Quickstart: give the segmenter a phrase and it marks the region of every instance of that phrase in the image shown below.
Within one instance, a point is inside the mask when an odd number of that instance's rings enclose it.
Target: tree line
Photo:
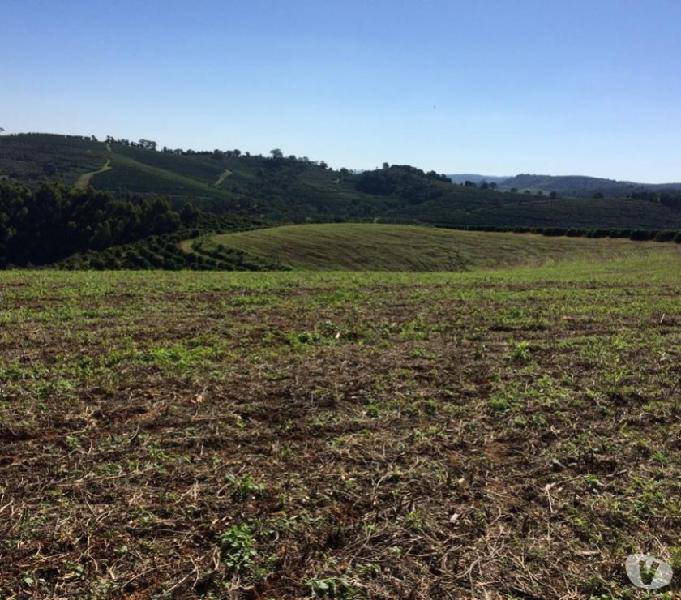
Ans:
[[[538,227],[471,226],[459,227],[449,227],[440,225],[447,228],[489,232],[509,232],[521,234],[535,234],[550,237],[575,237],[598,238],[622,238],[639,241],[673,242],[681,244],[681,231],[677,230],[642,229],[622,228],[588,228]]]
[[[21,186],[2,184],[0,188],[0,268],[51,264],[75,253],[103,249],[114,245],[130,243],[153,235],[167,234],[195,224],[200,214],[188,203],[179,212],[174,210],[168,200],[159,196],[139,197],[132,196],[117,198],[106,192],[68,188],[62,184],[44,185],[34,191]]]

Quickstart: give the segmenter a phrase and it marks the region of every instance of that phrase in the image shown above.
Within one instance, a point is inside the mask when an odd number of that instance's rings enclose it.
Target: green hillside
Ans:
[[[635,242],[621,239],[555,238],[532,234],[521,234],[465,231],[405,225],[357,224],[325,224],[286,226],[213,236],[183,242],[182,246],[185,252],[208,256],[217,256],[237,251],[269,263],[298,270],[403,271],[458,271],[526,264],[536,264],[582,258],[606,258],[664,250],[679,252],[677,245]]]
[[[0,180],[22,184],[34,188],[45,182],[62,181],[68,185],[89,186],[121,196],[160,194],[167,196],[177,208],[188,201],[200,208],[231,220],[248,221],[253,225],[351,221],[421,224],[451,227],[527,227],[673,229],[681,228],[681,204],[669,205],[654,197],[634,199],[619,198],[579,199],[566,197],[556,198],[452,184],[441,176],[402,165],[357,174],[347,169],[332,169],[304,158],[251,156],[235,151],[152,151],[123,140],[108,143],[88,137],[41,134],[0,136]]]
[[[58,180],[74,185],[80,176],[95,171],[103,166],[107,159],[107,149],[105,144],[84,137],[44,134],[0,135],[0,179],[36,185],[43,182]]]

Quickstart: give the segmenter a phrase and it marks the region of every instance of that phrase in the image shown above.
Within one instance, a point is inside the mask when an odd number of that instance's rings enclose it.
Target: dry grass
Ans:
[[[493,268],[590,258],[606,258],[636,255],[660,248],[656,242],[641,243],[626,239],[550,237],[533,234],[493,233],[404,225],[339,223],[335,224],[285,226],[212,236],[206,239],[187,241],[182,249],[190,252],[192,244],[197,243],[195,250],[214,250],[220,246],[244,252],[272,263],[285,265],[298,270],[391,271],[463,271],[482,268]]]

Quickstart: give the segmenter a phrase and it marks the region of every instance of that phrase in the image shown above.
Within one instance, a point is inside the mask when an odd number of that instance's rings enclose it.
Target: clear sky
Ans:
[[[240,149],[257,153],[280,147],[286,152],[353,168],[373,168],[385,161],[447,172],[511,175],[519,172],[593,175],[652,182],[681,181],[681,0],[1,0],[0,5],[0,125],[9,132],[39,131],[153,138],[163,145],[199,149]]]

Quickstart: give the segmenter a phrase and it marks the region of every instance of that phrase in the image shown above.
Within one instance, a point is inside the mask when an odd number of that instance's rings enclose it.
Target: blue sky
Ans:
[[[1,0],[0,11],[0,125],[9,132],[40,131],[153,138],[161,144],[199,149],[232,148],[265,153],[274,147],[339,166],[371,168],[384,162],[407,163],[444,172],[583,174],[653,182],[681,180],[681,6],[680,0],[279,0],[58,0]]]

